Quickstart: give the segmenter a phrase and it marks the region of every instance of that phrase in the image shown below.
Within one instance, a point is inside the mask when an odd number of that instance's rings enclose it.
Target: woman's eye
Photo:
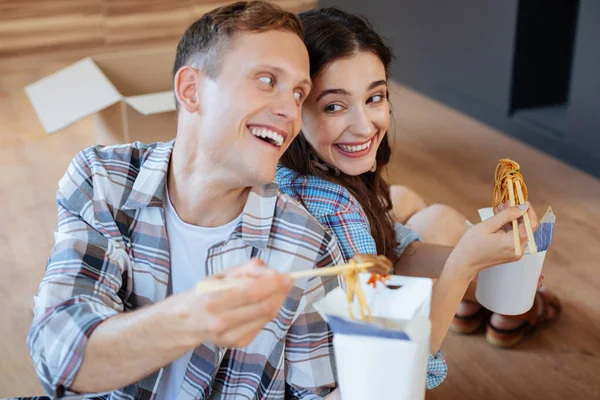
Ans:
[[[342,108],[342,106],[338,104],[330,104],[325,107],[325,111],[328,112],[336,112],[341,110]]]
[[[385,98],[385,96],[381,95],[374,95],[369,98],[368,103],[373,102],[373,103],[377,103],[382,102]]]
[[[272,77],[268,76],[263,76],[259,78],[260,81],[270,86],[273,86],[274,82],[274,80]]]
[[[304,94],[301,92],[295,92],[294,94],[297,101],[301,101],[304,97]]]

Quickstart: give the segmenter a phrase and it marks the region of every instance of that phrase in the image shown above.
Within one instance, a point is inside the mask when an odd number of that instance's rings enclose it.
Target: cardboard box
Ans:
[[[49,134],[56,132],[83,118],[93,115],[96,120],[96,135],[98,144],[108,145],[141,141],[147,143],[172,140],[176,134],[175,98],[173,92],[172,70],[175,58],[176,46],[169,47],[105,54],[85,58],[55,73],[27,86],[25,90],[45,130]]]

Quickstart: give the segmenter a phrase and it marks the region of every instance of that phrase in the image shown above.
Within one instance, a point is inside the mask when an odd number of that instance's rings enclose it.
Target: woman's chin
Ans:
[[[341,165],[337,168],[345,174],[351,176],[358,176],[370,171],[372,167],[373,163],[367,166],[368,165],[362,165],[364,163],[357,163],[354,165]],[[356,165],[356,164],[360,164],[360,165]]]

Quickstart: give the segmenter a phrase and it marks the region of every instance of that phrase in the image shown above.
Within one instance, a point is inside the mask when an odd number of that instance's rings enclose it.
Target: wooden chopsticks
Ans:
[[[287,273],[286,275],[294,279],[305,277],[318,276],[329,276],[338,275],[351,272],[368,272],[368,269],[374,267],[376,263],[370,262],[363,262],[361,263],[353,262],[341,265]],[[242,285],[251,281],[251,278],[242,278],[206,279],[198,282],[196,286],[196,294],[200,295],[222,291],[234,288]]]
[[[525,204],[525,202],[520,180],[518,179],[514,181],[510,178],[507,178],[507,185],[510,204],[513,208],[516,204],[515,195],[515,187],[518,197],[518,204]],[[537,253],[537,246],[536,246],[530,219],[526,212],[523,216],[525,228],[527,233],[529,250],[531,254]],[[519,256],[522,254],[518,224],[516,220],[512,222],[515,247],[515,254]]]
[[[533,231],[528,213],[524,213],[523,217],[528,239],[528,247],[531,254],[537,253],[537,247],[533,233]],[[521,180],[515,180],[515,185],[520,205],[525,203],[523,191],[522,192]]]

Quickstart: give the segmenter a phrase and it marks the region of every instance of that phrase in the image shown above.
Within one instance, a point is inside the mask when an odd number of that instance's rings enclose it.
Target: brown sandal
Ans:
[[[467,300],[463,300],[463,302],[479,305],[479,309],[474,313],[467,315],[463,316],[456,314],[455,315],[451,324],[450,329],[453,332],[461,334],[470,334],[474,333],[484,326],[487,320],[491,314],[491,312],[476,302]]]
[[[544,288],[540,288],[537,292],[532,308],[527,312],[523,314],[514,316],[502,316],[505,318],[525,321],[516,328],[508,329],[502,329],[494,327],[491,322],[487,324],[486,338],[489,343],[495,346],[503,348],[512,348],[519,344],[523,339],[526,333],[537,327],[546,326],[555,321],[558,317],[561,311],[561,304],[557,297],[548,290]],[[554,314],[550,313],[553,308]]]

